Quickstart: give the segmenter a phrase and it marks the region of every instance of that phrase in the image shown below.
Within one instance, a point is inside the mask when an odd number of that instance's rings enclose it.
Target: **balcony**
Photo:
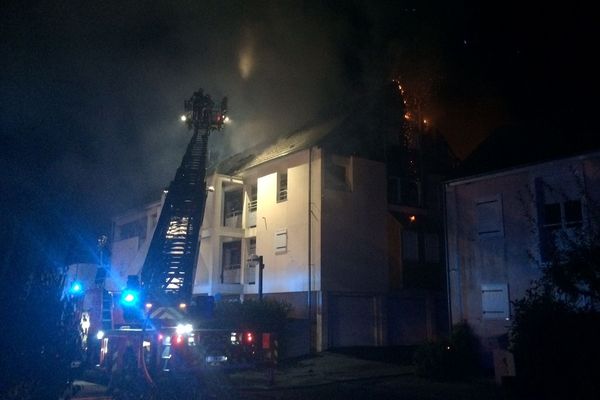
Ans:
[[[234,228],[241,228],[242,226],[242,210],[240,209],[233,209],[226,213],[224,219],[224,225],[225,227]]]
[[[256,226],[257,203],[257,200],[253,200],[248,203],[247,225],[247,227],[251,228]]]

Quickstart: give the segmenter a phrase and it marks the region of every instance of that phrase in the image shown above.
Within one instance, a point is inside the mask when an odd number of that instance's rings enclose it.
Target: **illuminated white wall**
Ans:
[[[308,291],[308,219],[309,151],[306,150],[266,163],[245,171],[240,176],[232,177],[221,175],[214,175],[208,178],[208,184],[215,187],[215,192],[208,194],[202,233],[201,244],[195,282],[194,293],[225,294],[258,293],[258,275],[254,284],[246,284],[247,243],[246,239],[256,237],[256,255],[262,255],[265,266],[263,284],[263,293],[277,293]],[[256,227],[247,227],[247,218],[242,219],[244,224],[241,229],[224,227],[222,222],[223,208],[223,195],[222,184],[237,184],[241,177],[245,190],[249,191],[251,185],[257,185],[257,194]],[[313,209],[311,266],[313,271],[313,290],[319,290],[318,270],[320,261],[319,232],[320,194],[321,180],[319,151],[312,150]],[[221,247],[226,238],[242,238],[242,281],[241,285],[225,284],[220,283]],[[279,173],[288,173],[288,193],[287,200],[279,202],[277,197],[278,189],[277,181]],[[275,233],[286,231],[287,245],[285,251],[275,251]],[[247,213],[247,196],[244,208],[244,217]]]
[[[162,201],[150,203],[140,210],[133,210],[116,217],[113,220],[113,237],[111,245],[111,270],[105,284],[106,289],[110,291],[120,291],[126,284],[128,275],[139,275],[141,271],[160,213],[164,199],[164,195]],[[138,236],[130,237],[118,240],[120,228],[129,223],[141,219],[145,219],[146,223],[146,231],[143,239]]]

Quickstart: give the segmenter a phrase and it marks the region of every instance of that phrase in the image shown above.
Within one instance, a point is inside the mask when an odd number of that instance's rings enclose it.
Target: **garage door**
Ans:
[[[376,315],[376,302],[373,296],[330,295],[329,302],[329,347],[361,346],[376,345],[377,330]]]

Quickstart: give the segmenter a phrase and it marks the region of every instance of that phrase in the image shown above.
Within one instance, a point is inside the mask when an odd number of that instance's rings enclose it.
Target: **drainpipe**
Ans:
[[[312,292],[311,288],[312,284],[312,268],[311,264],[312,252],[312,242],[311,244],[312,236],[311,210],[312,192],[312,146],[309,146],[308,177],[308,248],[307,252],[308,266],[308,284],[307,297],[308,322],[309,338],[309,354],[313,354],[313,347],[312,343],[313,341],[312,318]]]
[[[445,260],[444,260],[446,276],[446,293],[447,301],[448,323],[448,335],[452,334],[452,319],[451,296],[450,271],[449,256],[448,231],[447,210],[446,188],[446,184],[442,182],[441,192],[442,190],[442,219],[444,234]]]

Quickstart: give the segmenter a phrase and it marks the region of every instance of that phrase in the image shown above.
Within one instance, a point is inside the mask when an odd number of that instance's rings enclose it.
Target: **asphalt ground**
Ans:
[[[403,366],[363,359],[347,355],[328,352],[324,352],[314,356],[284,361],[272,367],[263,365],[258,367],[229,373],[218,371],[206,374],[204,378],[209,389],[214,391],[227,385],[234,393],[270,390],[302,388],[312,386],[326,385],[337,382],[354,381],[376,378],[392,377],[412,374],[413,370],[411,366]],[[76,391],[74,398],[80,400],[89,399],[108,399],[105,386],[86,381],[75,381]]]
[[[324,352],[313,356],[280,362],[274,369],[264,366],[232,372],[214,369],[197,380],[203,388],[202,395],[188,397],[195,399],[298,399],[361,399],[400,398],[408,400],[467,399],[481,399],[492,400],[504,398],[499,388],[489,382],[454,383],[432,382],[414,377],[414,368],[396,357],[392,357],[384,362],[378,360],[386,357],[368,352],[359,357],[354,354]],[[104,400],[111,399],[104,386],[84,381],[76,381],[79,390],[73,398],[80,400]],[[181,396],[174,396],[175,400],[186,400]]]
[[[245,370],[229,374],[229,378],[235,387],[243,390],[289,388],[323,385],[337,382],[363,380],[375,378],[393,377],[413,374],[413,367],[362,359],[347,355],[329,352],[324,352],[315,356],[284,362],[273,368],[266,366],[260,368]]]

